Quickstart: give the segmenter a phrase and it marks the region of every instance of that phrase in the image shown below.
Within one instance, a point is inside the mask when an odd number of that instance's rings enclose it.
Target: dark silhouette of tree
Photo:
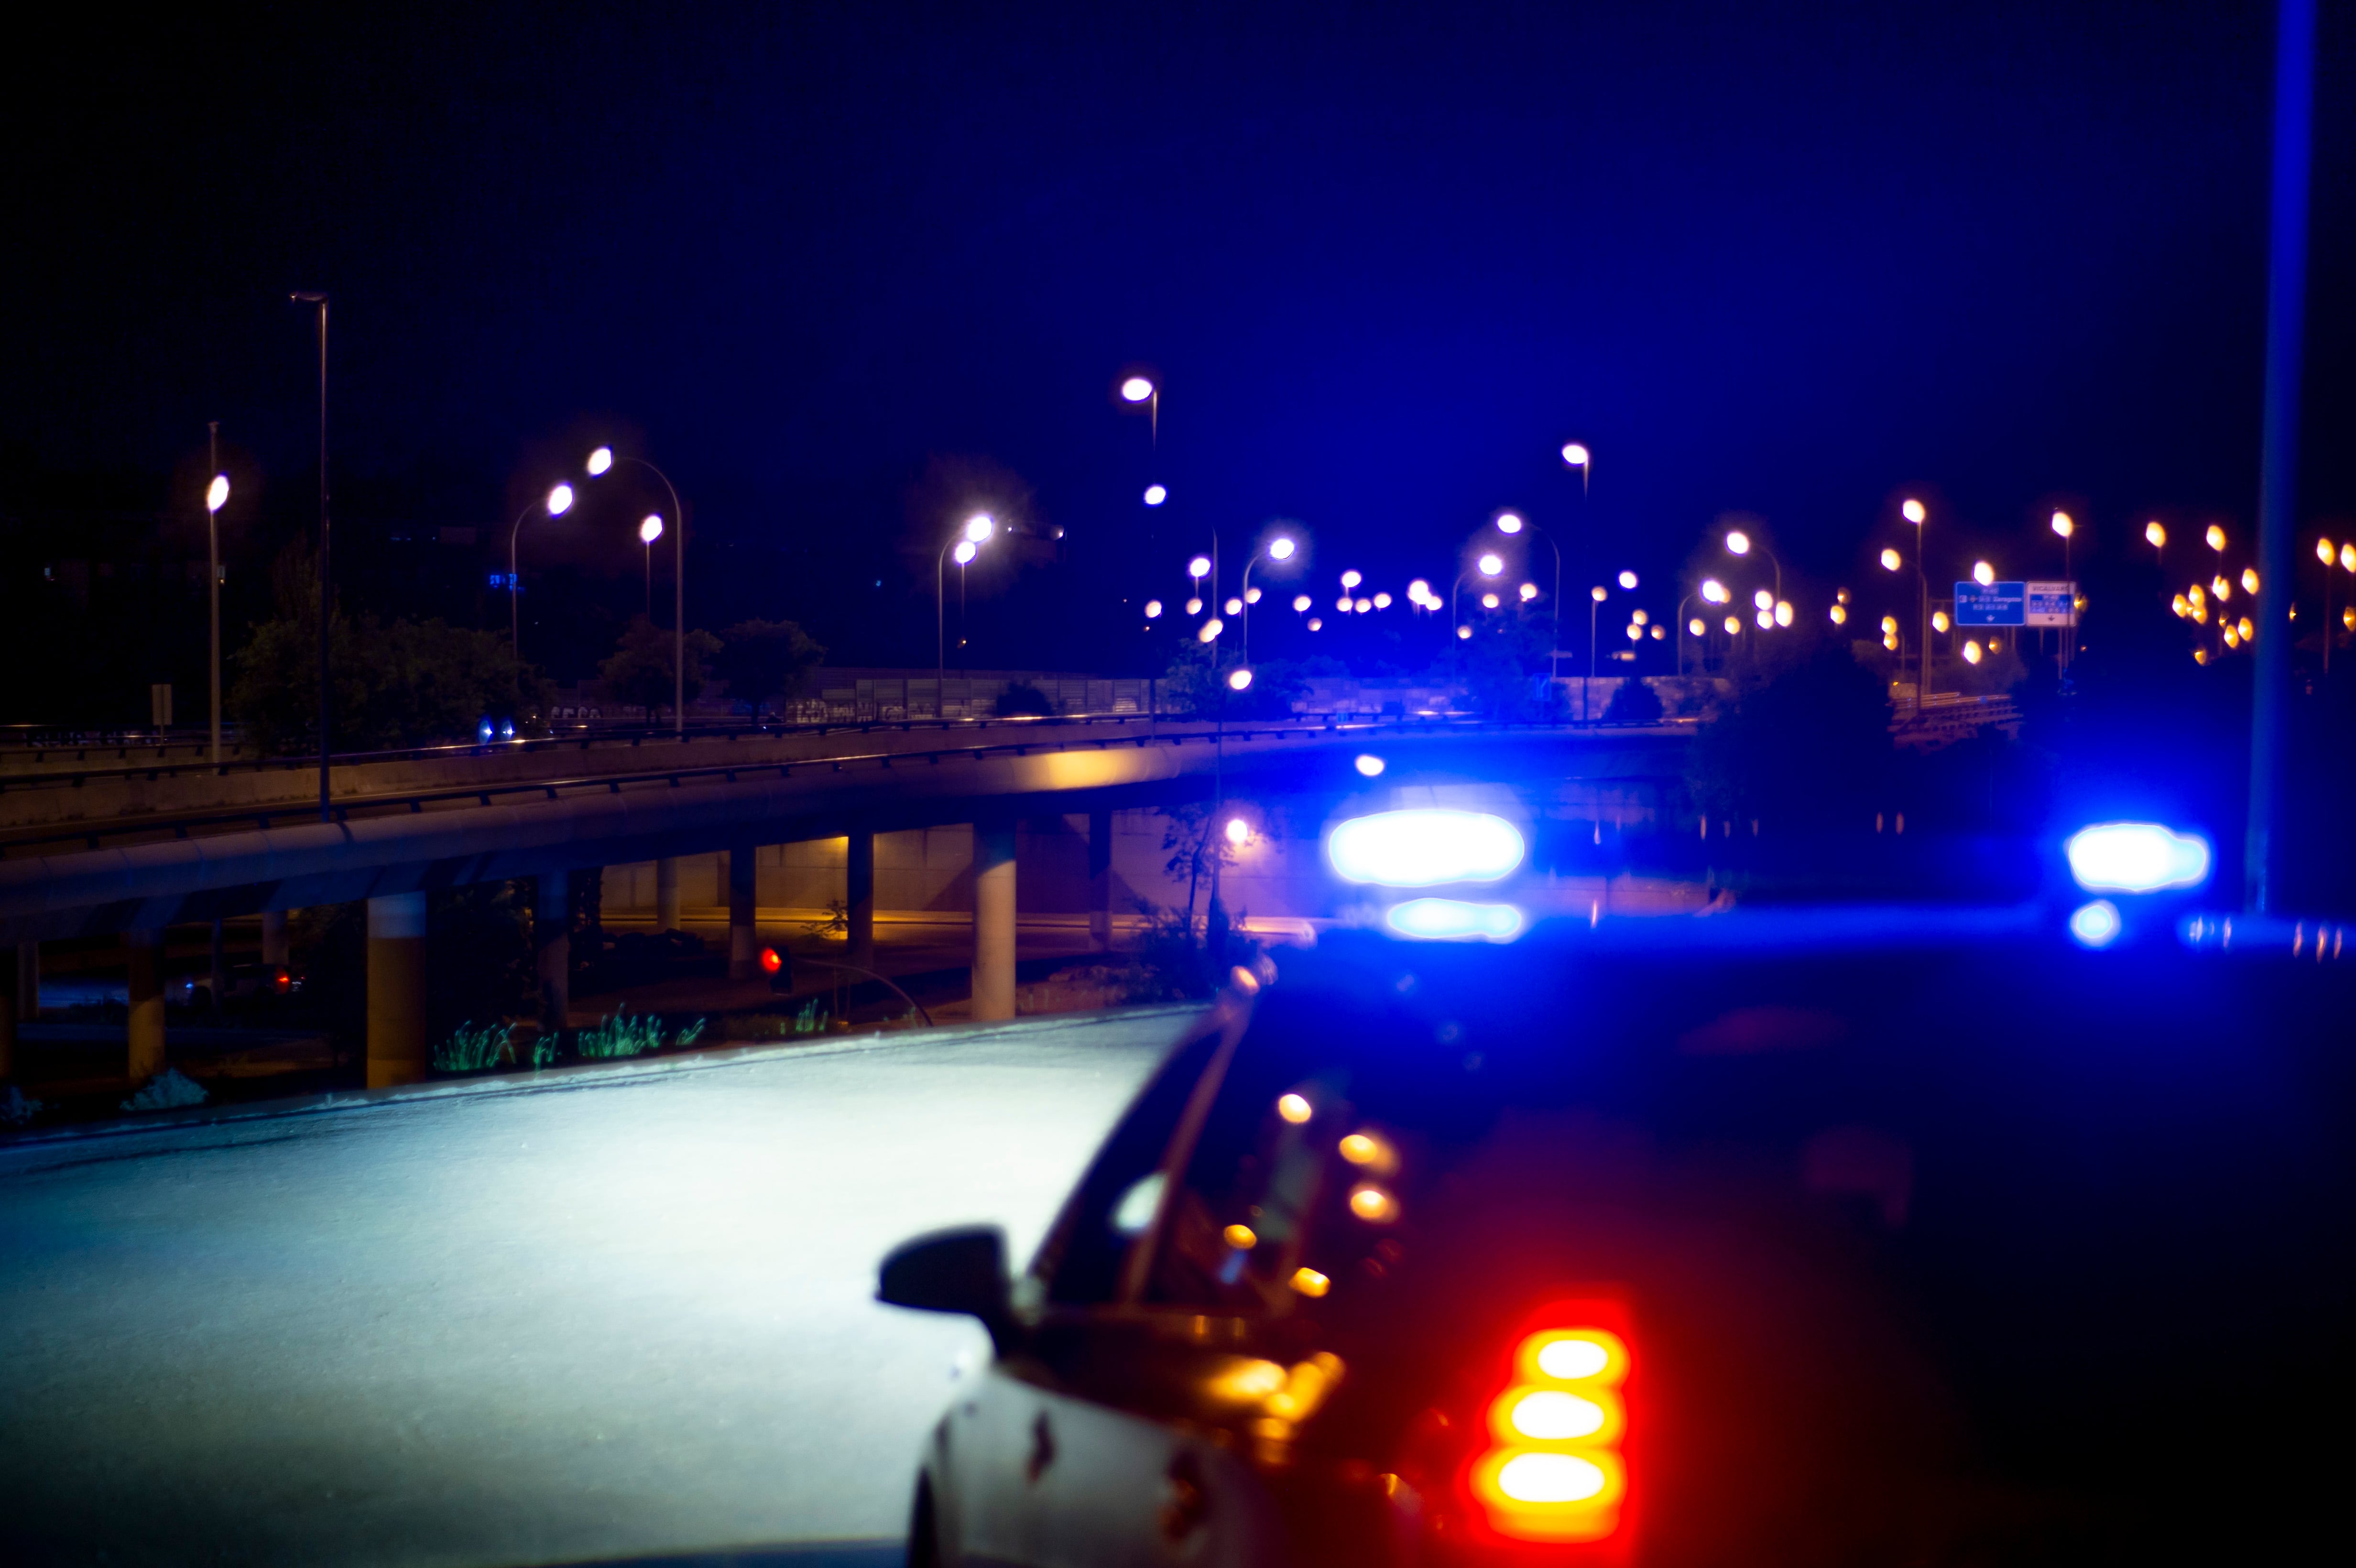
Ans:
[[[619,638],[616,653],[600,663],[600,677],[608,693],[616,703],[644,710],[650,724],[658,709],[669,705],[675,697],[675,634],[657,627],[644,615],[633,616]],[[700,696],[707,681],[709,663],[722,649],[721,642],[706,631],[693,629],[685,635],[687,663],[684,685],[686,701],[692,702]]]
[[[809,673],[822,664],[828,651],[795,622],[754,619],[728,626],[722,635],[718,652],[712,661],[713,673],[727,683],[730,697],[753,703],[756,718],[766,704],[799,695]]]
[[[1780,828],[1855,826],[1869,821],[1886,790],[1892,759],[1889,700],[1879,678],[1843,649],[1829,643],[1742,695],[1698,732],[1689,758],[1689,783],[1697,805],[1708,816]]]

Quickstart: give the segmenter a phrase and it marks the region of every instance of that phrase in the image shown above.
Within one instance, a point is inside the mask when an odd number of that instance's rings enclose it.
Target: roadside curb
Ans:
[[[885,1051],[913,1046],[982,1040],[1019,1031],[1036,1035],[1108,1022],[1181,1018],[1203,1010],[1209,1003],[1180,1002],[1051,1015],[984,1024],[950,1024],[929,1029],[839,1038],[818,1043],[758,1043],[649,1059],[571,1063],[533,1072],[344,1092],[214,1109],[199,1106],[119,1120],[0,1135],[0,1154],[50,1145],[191,1128],[322,1115],[462,1098],[484,1098],[620,1086],[681,1073],[749,1066],[776,1061]]]

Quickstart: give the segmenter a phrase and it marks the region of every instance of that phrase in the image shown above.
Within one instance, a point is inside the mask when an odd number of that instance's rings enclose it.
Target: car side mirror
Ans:
[[[877,1299],[884,1304],[921,1310],[970,1315],[980,1319],[995,1343],[1002,1344],[1012,1326],[1003,1232],[996,1227],[962,1227],[929,1232],[904,1243],[886,1255],[880,1267]]]

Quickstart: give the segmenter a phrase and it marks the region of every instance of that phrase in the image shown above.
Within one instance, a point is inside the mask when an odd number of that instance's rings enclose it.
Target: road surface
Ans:
[[[1162,1012],[1059,1019],[858,1049],[774,1050],[633,1074],[587,1071],[526,1091],[384,1099],[350,1110],[0,1147],[0,1556],[13,1562],[444,1564],[570,1563],[762,1549],[736,1561],[893,1563],[920,1435],[946,1402],[956,1361],[987,1351],[978,1327],[875,1306],[873,1265],[888,1246],[920,1230],[969,1220],[1003,1222],[1020,1256],[1034,1244],[1076,1171],[1183,1019]]]

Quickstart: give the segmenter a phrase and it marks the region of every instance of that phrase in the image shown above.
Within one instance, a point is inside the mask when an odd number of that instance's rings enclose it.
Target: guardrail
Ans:
[[[1321,716],[1318,720],[1229,726],[1203,725],[1170,732],[1157,724],[1152,733],[1115,738],[1078,736],[906,752],[880,752],[773,762],[739,762],[384,794],[332,804],[332,820],[423,813],[429,806],[470,800],[487,808],[497,798],[540,795],[553,802],[565,793],[601,790],[618,795],[627,785],[774,776],[789,778],[796,768],[841,770],[847,763],[879,763],[885,767],[1001,752],[1023,756],[1034,751],[1184,744],[1333,733],[1348,729],[1370,734],[1402,731],[1430,733],[1592,733],[1601,726],[1495,720],[1370,717],[1361,722]],[[65,843],[102,849],[108,840],[134,837],[187,838],[201,832],[252,828],[266,831],[275,825],[319,822],[318,806],[307,802],[182,815],[150,814],[17,836],[0,836],[0,860],[22,857],[26,851]],[[924,720],[864,725],[860,729],[897,731],[926,725]]]

